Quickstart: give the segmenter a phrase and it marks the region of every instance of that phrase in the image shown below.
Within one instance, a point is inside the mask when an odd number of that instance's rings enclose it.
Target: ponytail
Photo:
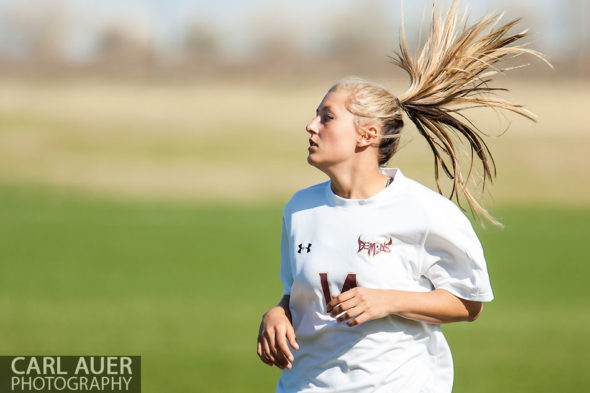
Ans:
[[[488,86],[492,76],[508,70],[524,67],[525,65],[496,69],[495,64],[508,56],[513,57],[523,54],[535,55],[550,66],[540,53],[520,46],[507,46],[526,36],[526,31],[514,35],[507,32],[518,23],[519,18],[496,28],[503,15],[489,15],[461,31],[457,30],[457,0],[452,5],[445,20],[436,14],[433,6],[431,26],[427,39],[417,57],[413,59],[408,53],[402,17],[399,51],[390,58],[392,63],[402,68],[409,74],[411,83],[407,91],[394,99],[397,108],[405,113],[428,143],[434,156],[435,178],[438,190],[442,194],[439,178],[440,167],[447,177],[454,181],[449,199],[455,198],[461,208],[458,191],[463,194],[477,220],[481,222],[481,217],[498,226],[502,225],[489,214],[470,192],[467,186],[474,164],[474,154],[483,166],[483,176],[482,191],[487,180],[492,181],[496,174],[494,159],[481,135],[481,131],[462,114],[464,110],[477,107],[496,108],[510,111],[534,121],[536,116],[521,106],[499,98],[491,97],[488,93],[507,89]],[[465,177],[458,161],[457,145],[452,141],[457,138],[468,140],[471,156],[469,171]]]
[[[426,140],[434,156],[434,171],[438,192],[443,194],[439,177],[440,168],[453,183],[449,199],[455,198],[460,208],[459,193],[463,194],[477,220],[482,224],[482,217],[497,226],[503,226],[491,216],[469,191],[468,187],[475,161],[474,156],[481,162],[483,168],[482,191],[487,181],[492,181],[497,174],[494,159],[479,130],[462,112],[468,109],[480,107],[507,110],[535,121],[535,115],[519,105],[489,95],[496,91],[508,91],[504,88],[492,87],[488,85],[494,75],[526,65],[498,68],[493,65],[505,58],[528,54],[538,57],[552,68],[551,64],[539,53],[523,46],[508,46],[526,36],[526,31],[514,35],[507,32],[519,22],[518,18],[497,28],[502,15],[489,15],[460,31],[457,27],[457,0],[454,0],[445,20],[436,15],[433,4],[432,19],[429,34],[418,56],[414,59],[408,53],[403,23],[403,8],[399,50],[389,61],[405,70],[409,75],[411,83],[407,91],[399,97],[394,96],[384,86],[356,77],[345,78],[332,86],[329,92],[344,90],[349,92],[345,107],[353,114],[356,127],[360,129],[369,123],[377,124],[381,129],[378,159],[379,166],[385,165],[397,150],[401,131],[403,126],[402,113],[406,114]],[[463,143],[465,138],[469,144],[470,154],[469,171],[465,177],[458,159],[459,154],[455,142]]]

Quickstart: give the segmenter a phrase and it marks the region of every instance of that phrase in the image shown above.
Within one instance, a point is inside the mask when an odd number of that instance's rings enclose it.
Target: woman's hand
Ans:
[[[299,347],[296,341],[295,333],[290,318],[290,314],[288,311],[288,303],[289,297],[285,296],[279,305],[272,308],[263,316],[260,326],[257,347],[257,353],[261,360],[270,366],[275,365],[282,369],[291,369],[294,358],[287,344],[287,340],[293,349],[298,349]]]
[[[358,325],[369,320],[381,318],[393,313],[393,307],[392,290],[387,290],[373,289],[362,287],[355,287],[336,296],[332,296],[332,300],[327,304],[327,311],[334,317],[338,316],[337,321],[340,322],[347,320],[347,326],[353,326]]]
[[[482,308],[481,302],[462,299],[443,289],[437,289],[427,292],[417,292],[381,289],[373,289],[361,287],[356,287],[333,297],[327,306],[327,311],[340,322],[347,321],[347,326],[356,326],[369,320],[381,318],[393,314],[406,318],[431,323],[445,323],[461,321],[474,321],[481,312]]]

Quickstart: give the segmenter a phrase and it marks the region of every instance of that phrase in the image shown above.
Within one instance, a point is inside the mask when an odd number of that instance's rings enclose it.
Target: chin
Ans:
[[[326,163],[324,162],[319,162],[308,156],[307,160],[308,164],[315,168],[324,173],[328,173],[326,171]]]
[[[312,157],[311,153],[310,155],[307,156],[307,160],[308,164],[312,166],[317,168],[318,164]]]

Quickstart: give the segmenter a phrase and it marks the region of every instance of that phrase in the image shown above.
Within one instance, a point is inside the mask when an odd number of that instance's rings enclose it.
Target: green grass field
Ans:
[[[165,202],[120,202],[110,199],[60,193],[37,186],[27,186],[4,182],[0,187],[0,254],[3,262],[0,278],[0,330],[2,354],[141,354],[143,392],[272,392],[280,371],[261,364],[254,351],[260,315],[279,299],[281,288],[278,276],[281,203],[262,205],[205,205]],[[586,284],[590,269],[585,248],[590,237],[590,208],[562,209],[540,205],[534,207],[508,206],[492,210],[506,224],[506,229],[477,229],[485,249],[496,299],[487,306],[477,322],[448,325],[446,331],[455,359],[455,393],[537,392],[582,392],[590,386],[590,307]]]
[[[143,391],[148,393],[203,392],[272,392],[280,371],[261,364],[254,351],[260,315],[280,299],[279,244],[282,205],[295,190],[326,178],[305,163],[307,137],[304,128],[333,80],[308,80],[295,84],[236,80],[195,81],[179,84],[79,80],[33,81],[2,78],[0,94],[0,308],[0,354],[135,354],[143,356]],[[590,165],[590,139],[584,119],[590,80],[510,80],[511,97],[540,115],[538,124],[508,117],[507,122],[495,113],[477,113],[477,122],[493,135],[511,123],[511,129],[500,138],[488,140],[498,164],[498,178],[491,190],[496,203],[484,202],[507,228],[476,228],[484,246],[496,298],[476,322],[450,325],[445,328],[455,359],[455,393],[536,392],[582,392],[590,388],[590,305],[586,282],[590,272],[585,249],[590,233],[590,182],[586,180]],[[432,159],[425,142],[409,124],[393,162],[409,176],[433,188]],[[394,92],[403,91],[409,81],[384,79]]]

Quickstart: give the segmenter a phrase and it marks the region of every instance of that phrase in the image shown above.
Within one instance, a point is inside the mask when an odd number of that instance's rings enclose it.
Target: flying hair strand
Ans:
[[[472,24],[467,24],[467,12],[463,17],[464,22],[458,28],[457,8],[459,0],[454,0],[444,20],[436,10],[433,0],[430,28],[424,44],[416,56],[411,56],[408,50],[405,32],[402,0],[399,47],[390,58],[390,62],[406,71],[411,82],[407,91],[394,100],[416,126],[419,132],[426,140],[434,156],[435,181],[439,192],[443,193],[439,177],[441,171],[453,181],[450,199],[456,198],[457,203],[462,209],[459,194],[464,197],[477,220],[481,223],[483,218],[495,225],[502,226],[476,199],[467,187],[476,161],[482,164],[482,188],[496,176],[496,164],[480,130],[461,112],[473,108],[486,108],[509,111],[534,121],[537,116],[520,105],[494,96],[495,92],[508,89],[489,86],[493,76],[526,66],[520,65],[502,68],[498,64],[503,60],[525,54],[538,58],[552,68],[551,64],[538,52],[516,42],[527,36],[526,30],[514,34],[509,31],[519,23],[520,17],[500,25],[503,14],[487,15]],[[465,140],[469,143],[470,160],[467,176],[464,176],[458,157],[459,150],[453,140]]]

